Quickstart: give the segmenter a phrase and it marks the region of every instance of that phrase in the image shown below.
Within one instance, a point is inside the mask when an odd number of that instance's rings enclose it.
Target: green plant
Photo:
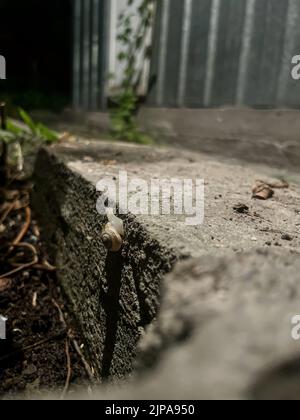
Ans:
[[[29,115],[22,109],[20,109],[19,112],[22,119],[26,126],[30,129],[31,133],[36,139],[49,144],[49,143],[56,142],[58,139],[58,135],[43,124],[39,122],[40,123],[35,123]],[[9,122],[8,130],[10,126],[12,130],[13,129],[12,124]]]
[[[29,115],[23,109],[19,109],[19,114],[23,122],[23,124],[16,123],[9,119],[6,125],[6,130],[0,130],[0,140],[6,144],[8,148],[8,160],[13,164],[21,171],[23,167],[24,156],[30,153],[43,144],[50,144],[59,140],[58,135],[41,123],[35,123]]]
[[[126,11],[119,16],[119,30],[118,39],[122,46],[122,50],[118,56],[118,60],[124,67],[124,74],[120,89],[120,94],[113,98],[115,105],[111,111],[112,133],[115,138],[126,141],[141,143],[151,143],[151,138],[141,132],[138,128],[136,120],[136,114],[138,103],[138,95],[137,90],[142,73],[142,68],[138,67],[137,57],[142,55],[142,62],[149,59],[151,52],[151,46],[146,45],[147,34],[153,23],[154,7],[155,0],[142,0],[135,13],[133,14],[130,8],[133,4],[133,0],[128,0]],[[133,17],[138,16],[139,22],[135,30],[133,24]]]

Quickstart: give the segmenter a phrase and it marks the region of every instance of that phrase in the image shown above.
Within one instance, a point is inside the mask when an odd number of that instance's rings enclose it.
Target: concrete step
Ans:
[[[178,347],[178,342],[188,337],[194,330],[195,351],[187,350],[184,362],[205,380],[205,372],[201,354],[198,359],[198,346],[212,356],[210,366],[227,364],[228,360],[209,350],[210,342],[214,343],[215,329],[220,341],[216,342],[218,349],[224,347],[229,355],[234,341],[238,336],[237,360],[242,351],[243,337],[256,338],[254,325],[264,313],[264,307],[272,313],[277,304],[267,299],[266,291],[260,294],[262,280],[266,274],[266,289],[272,291],[272,282],[280,285],[277,294],[278,300],[284,287],[281,276],[295,283],[293,288],[297,290],[296,268],[285,272],[286,265],[293,265],[300,250],[299,226],[300,222],[300,182],[298,175],[277,169],[233,164],[199,154],[162,148],[155,148],[115,143],[86,141],[59,145],[49,149],[41,149],[36,161],[34,202],[57,265],[59,278],[80,325],[94,370],[101,380],[119,381],[132,374],[139,342],[141,347],[140,365],[142,372],[149,363],[153,368],[158,360],[152,355],[159,354],[159,361],[164,360],[164,349],[183,356],[183,347]],[[100,238],[102,229],[107,221],[106,217],[99,215],[96,209],[97,198],[96,183],[105,176],[117,181],[120,170],[127,171],[129,178],[138,177],[148,181],[152,178],[201,178],[205,180],[205,223],[198,226],[186,226],[184,215],[123,215],[125,235],[122,250],[117,253],[107,252]],[[251,200],[251,188],[254,180],[286,176],[291,184],[288,190],[277,190],[273,199],[264,202]],[[243,395],[240,377],[230,393],[225,386],[230,372],[229,366],[226,379],[222,370],[211,372],[219,383],[217,394],[224,390],[224,396]],[[248,278],[253,284],[255,299],[252,312],[236,298],[240,295],[231,284],[242,290]],[[266,322],[276,329],[278,318],[286,313],[286,320],[296,311],[296,302],[285,299],[273,322],[271,315]],[[271,253],[283,247],[289,255],[279,263],[281,270],[273,268]],[[220,268],[206,278],[201,270],[210,259]],[[248,213],[240,214],[234,211],[235,204],[242,202],[250,208]],[[233,335],[231,322],[239,318],[238,309],[241,305],[241,321]],[[186,276],[173,272],[175,265],[180,274],[182,260],[187,260],[184,270],[191,273]],[[206,392],[204,382],[199,391],[199,397],[207,395],[212,389],[209,383]],[[152,385],[165,382],[154,370]],[[250,365],[260,369],[265,363],[267,356]],[[165,290],[158,323],[153,323],[157,316],[161,301],[161,290]],[[189,380],[190,372],[184,375],[185,364],[180,373],[184,384]],[[182,298],[189,314],[181,319]],[[228,333],[221,333],[224,321],[228,322]],[[290,324],[282,333],[290,336]],[[245,286],[245,299],[252,295]],[[186,396],[194,398],[189,386]],[[250,252],[246,260],[238,255]],[[262,345],[262,353],[271,346],[269,341],[268,346]],[[265,271],[264,261],[273,270]],[[268,328],[263,320],[259,329]],[[200,331],[205,338],[198,343]],[[251,378],[259,376],[254,368]],[[215,323],[208,322],[211,313]],[[209,338],[201,330],[204,325]],[[229,298],[225,292],[232,287]],[[262,254],[257,254],[256,248],[262,249]],[[235,272],[236,280],[229,281]],[[224,288],[225,302],[221,303]],[[163,370],[162,374],[175,379]],[[250,321],[249,335],[246,324]],[[238,276],[245,265],[245,272]],[[286,295],[291,292],[287,286]],[[156,340],[160,343],[156,350]],[[166,315],[169,324],[166,328]]]

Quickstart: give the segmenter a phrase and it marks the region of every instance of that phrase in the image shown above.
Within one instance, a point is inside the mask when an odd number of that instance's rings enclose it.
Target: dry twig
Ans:
[[[13,242],[13,244],[14,246],[20,243],[26,234],[30,226],[31,222],[31,212],[30,207],[26,207],[25,210],[25,222],[20,232]]]
[[[80,347],[77,342],[74,338],[69,330],[67,333],[70,340],[71,340],[75,350],[82,361],[83,364],[86,372],[91,382],[94,382],[95,378],[95,377],[81,350]],[[68,330],[67,324],[60,306],[59,305],[55,300],[56,299],[52,299],[52,302],[57,309],[59,314],[59,319],[63,326],[66,331]]]
[[[27,248],[31,250],[33,254],[33,259],[31,262],[23,264],[17,268],[9,272],[2,275],[0,275],[0,279],[1,279],[12,276],[13,275],[19,272],[29,268],[33,266],[38,263],[38,257],[37,252],[34,246],[30,244],[26,243],[21,243],[17,244],[10,244],[11,248],[19,247],[22,248]]]
[[[53,300],[52,298],[52,302],[53,304],[56,308],[58,310],[60,322],[61,322],[65,330],[67,331],[67,325],[62,311],[59,305],[54,298]]]
[[[45,261],[41,264],[36,264],[32,267],[37,270],[44,271],[53,272],[57,270],[57,268],[51,265],[48,261]]]
[[[69,389],[71,376],[72,371],[71,364],[70,349],[69,342],[69,338],[67,338],[65,346],[65,350],[67,362],[67,376],[63,392],[62,391],[61,399],[64,399]]]
[[[88,376],[90,381],[92,382],[96,379],[95,378],[89,365],[86,361],[84,356],[81,350],[79,345],[75,339],[72,339],[72,343],[73,345],[75,350],[81,359],[84,366],[86,372]]]

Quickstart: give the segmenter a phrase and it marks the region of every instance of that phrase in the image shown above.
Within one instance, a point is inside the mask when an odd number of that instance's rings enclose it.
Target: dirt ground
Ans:
[[[0,314],[8,319],[7,324],[8,335],[6,340],[0,340],[0,399],[14,397],[19,394],[29,397],[33,392],[36,396],[47,390],[54,390],[64,396],[75,390],[78,385],[88,387],[88,377],[82,357],[81,349],[83,341],[77,332],[76,326],[66,310],[64,298],[57,283],[55,270],[48,261],[38,225],[30,209],[28,186],[20,184],[2,192],[0,251]],[[36,252],[36,263],[30,265]]]

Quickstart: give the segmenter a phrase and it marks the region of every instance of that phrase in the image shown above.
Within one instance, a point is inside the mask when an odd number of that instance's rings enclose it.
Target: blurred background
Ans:
[[[19,1],[15,0],[0,0],[0,54],[5,57],[7,68],[7,79],[0,84],[0,91],[1,99],[26,109],[49,109],[58,111],[71,102],[72,82],[71,78],[72,70],[72,0],[52,0],[48,2],[36,0]]]
[[[234,105],[264,108],[300,107],[300,85],[290,77],[291,57],[300,51],[300,28],[297,24],[300,13],[300,2],[296,0],[153,0],[148,2],[154,9],[154,17],[143,39],[143,47],[152,49],[146,60],[141,48],[138,52],[135,65],[141,72],[138,85],[138,94],[152,106],[204,108]],[[118,91],[124,72],[124,63],[120,62],[120,53],[124,46],[120,37],[120,14],[125,11],[131,20],[129,37],[134,34],[141,21],[139,10],[142,0],[55,0],[49,1],[27,0],[22,2],[15,0],[2,0],[0,6],[0,38],[1,54],[6,57],[8,78],[5,84],[1,82],[1,95],[9,97],[13,103],[29,109],[44,108],[59,110],[70,104],[75,108],[90,111],[106,109],[110,97]]]
[[[6,101],[9,115],[18,118],[18,107],[23,108],[38,120],[58,131],[76,133],[80,135],[107,138],[112,135],[118,140],[141,143],[158,142],[187,147],[204,152],[235,156],[265,163],[288,164],[297,167],[300,150],[298,138],[298,111],[300,104],[300,82],[292,77],[292,58],[300,53],[300,0],[58,0],[48,1],[28,0],[21,2],[14,0],[2,0],[0,6],[0,54],[6,58],[8,79],[0,81],[0,99]],[[290,148],[296,142],[296,150]]]

